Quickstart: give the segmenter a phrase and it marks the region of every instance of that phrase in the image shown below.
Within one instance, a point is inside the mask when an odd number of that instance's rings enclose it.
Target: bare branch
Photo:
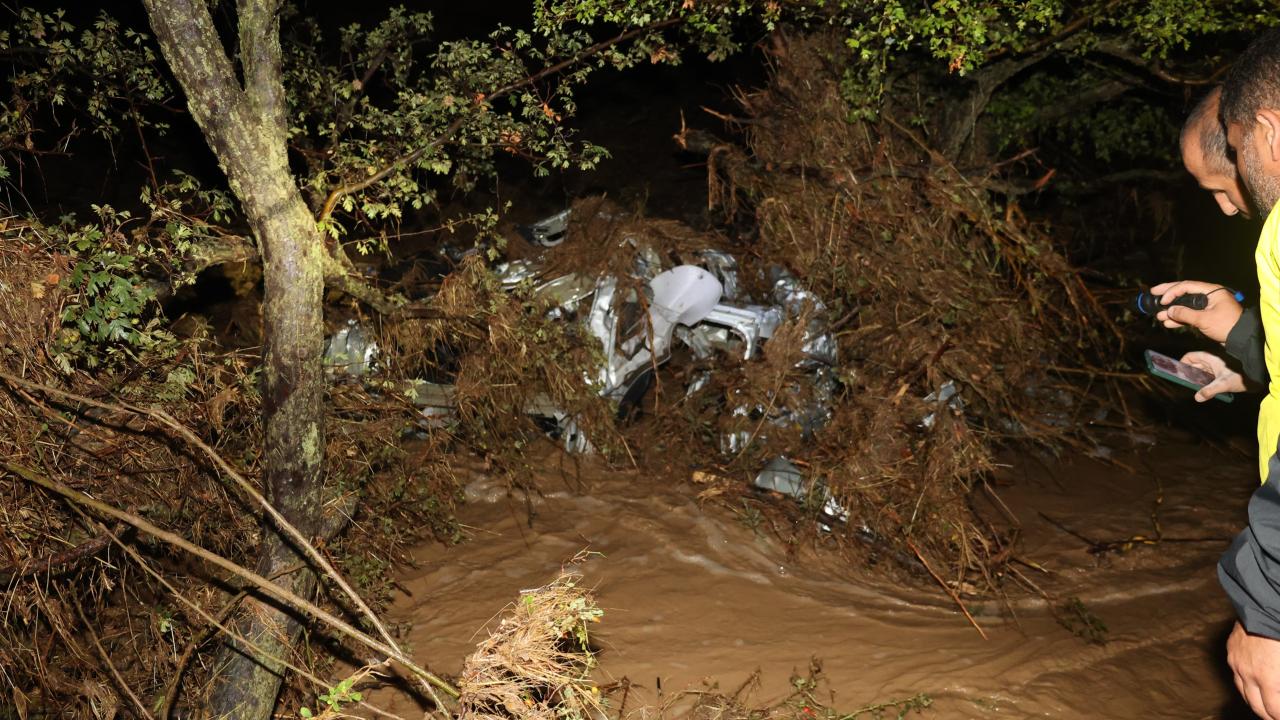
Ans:
[[[0,467],[13,475],[75,503],[132,526],[145,533],[237,576],[248,582],[269,597],[295,610],[312,616],[343,635],[402,664],[412,672],[453,697],[458,697],[458,691],[442,679],[421,667],[403,652],[375,639],[309,601],[281,587],[275,583],[240,565],[196,545],[175,534],[162,529],[142,518],[92,498],[33,470],[1,460]]]
[[[122,542],[118,536],[104,526],[98,524],[101,531],[110,537],[111,541],[135,562],[145,572],[172,594],[174,598],[210,624],[210,626],[241,646],[255,653],[259,659],[274,661],[281,667],[288,669],[322,689],[330,688],[333,684],[323,680],[304,668],[294,664],[283,658],[271,656],[255,643],[226,626],[223,619],[215,618],[199,605],[182,594],[166,579],[159,573],[131,546]],[[358,703],[381,717],[387,717],[393,720],[403,720],[403,718],[376,708],[362,700]],[[159,720],[167,720],[168,713],[172,708],[172,701],[166,700],[167,705],[162,705]],[[97,523],[76,506],[71,507],[88,522]],[[286,571],[293,572],[297,567],[289,567]],[[243,590],[237,597],[244,596]]]
[[[404,657],[403,652],[371,608],[346,580],[300,531],[281,514],[252,484],[213,449],[193,432],[164,411],[145,408],[127,403],[112,404],[32,382],[0,371],[0,378],[12,385],[18,385],[33,390],[107,410],[120,411],[151,417],[169,428],[202,452],[246,495],[262,508],[278,528],[320,568],[351,600],[387,643],[386,647],[393,649],[395,654]],[[429,674],[424,676],[429,679],[435,677]]]
[[[1082,113],[1094,105],[1109,101],[1127,92],[1135,87],[1134,83],[1119,79],[1115,79],[1099,83],[1081,92],[1071,94],[1058,103],[1041,107],[1035,113],[1033,124],[1047,124],[1072,114]]]
[[[1119,39],[1106,39],[1099,42],[1091,49],[1099,54],[1114,58],[1145,71],[1160,80],[1173,84],[1191,86],[1203,86],[1215,84],[1229,68],[1228,64],[1216,69],[1208,75],[1200,77],[1189,77],[1176,75],[1166,70],[1160,62],[1144,58]]]
[[[985,66],[971,76],[972,88],[965,98],[958,103],[958,109],[946,120],[941,139],[941,153],[950,162],[956,161],[972,135],[978,119],[986,110],[993,94],[1005,83],[1022,71],[1045,60],[1054,54],[1053,50],[1046,49],[1030,55],[1002,60]]]
[[[92,538],[74,547],[52,554],[42,560],[29,561],[0,570],[0,585],[8,586],[15,580],[34,575],[47,575],[72,569],[82,561],[95,555],[110,544],[110,537],[105,535]]]
[[[215,266],[232,263],[256,262],[261,259],[257,245],[251,237],[227,234],[209,238],[192,246],[186,261],[182,265],[182,270],[194,274]]]

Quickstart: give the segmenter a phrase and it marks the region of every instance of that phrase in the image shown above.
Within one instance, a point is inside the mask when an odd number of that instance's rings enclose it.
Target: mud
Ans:
[[[698,487],[685,478],[657,478],[632,472],[563,467],[548,454],[539,497],[512,496],[477,472],[461,517],[472,537],[460,546],[423,545],[414,552],[415,567],[402,572],[391,618],[408,626],[406,637],[415,655],[439,671],[456,672],[487,624],[523,589],[547,583],[566,559],[585,548],[600,553],[582,568],[607,612],[598,632],[602,684],[625,677],[634,683],[624,711],[651,713],[686,689],[734,688],[756,670],[761,670],[760,705],[786,695],[790,677],[818,659],[842,710],[925,693],[935,701],[925,717],[1200,718],[1248,717],[1235,701],[1219,650],[1233,614],[1216,582],[1213,563],[1242,520],[1254,479],[1247,456],[1229,457],[1186,440],[1120,456],[1132,471],[1083,459],[1066,463],[1027,456],[1009,458],[993,485],[1021,522],[1023,560],[1022,571],[1055,599],[1077,598],[1109,628],[1106,645],[1089,644],[1059,625],[1043,597],[1014,589],[1008,605],[974,599],[967,602],[990,639],[983,640],[938,588],[922,581],[877,580],[864,568],[843,565],[838,554],[806,547],[789,552],[767,527],[752,527],[727,507],[697,502]],[[1222,538],[1200,542],[1169,542],[1098,554],[1044,516],[1096,542],[1154,535],[1153,514],[1166,538]],[[374,703],[407,717],[417,716],[419,705],[407,696],[385,688],[373,694]]]

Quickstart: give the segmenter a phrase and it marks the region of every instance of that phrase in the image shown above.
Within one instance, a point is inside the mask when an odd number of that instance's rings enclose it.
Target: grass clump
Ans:
[[[581,586],[581,576],[565,571],[549,585],[522,592],[519,600],[508,608],[496,629],[465,662],[459,682],[461,694],[458,717],[464,720],[555,720],[586,720],[599,717],[604,709],[600,689],[589,678],[597,663],[590,642],[588,626],[599,621],[604,613],[596,604],[591,591]]]

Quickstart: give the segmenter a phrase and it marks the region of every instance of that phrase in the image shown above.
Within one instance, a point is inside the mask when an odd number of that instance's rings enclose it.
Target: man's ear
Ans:
[[[1263,108],[1257,112],[1256,119],[1259,124],[1265,146],[1261,148],[1263,157],[1271,163],[1280,163],[1280,111],[1269,108]]]

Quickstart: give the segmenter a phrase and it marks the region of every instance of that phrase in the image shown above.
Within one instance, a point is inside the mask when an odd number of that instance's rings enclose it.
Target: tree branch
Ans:
[[[1041,62],[1054,54],[1054,50],[1046,49],[1027,56],[1002,60],[983,67],[970,76],[974,86],[959,104],[959,110],[948,118],[942,132],[941,153],[949,162],[955,162],[972,136],[978,119],[985,111],[995,91],[1006,82],[1025,69]]]
[[[75,503],[132,526],[164,543],[171,545],[243,579],[277,602],[313,617],[345,636],[402,664],[412,672],[453,697],[458,697],[458,691],[445,681],[421,667],[404,653],[375,639],[309,601],[244,567],[194,544],[175,534],[162,529],[141,518],[83,494],[59,482],[27,468],[0,460],[0,467],[15,476]]]
[[[603,40],[585,48],[572,57],[545,68],[522,79],[500,87],[486,95],[481,95],[475,102],[476,106],[484,105],[515,90],[531,85],[545,78],[559,73],[611,47],[648,32],[652,32],[677,24],[682,18],[676,17],[653,22],[647,25],[623,32],[610,39]],[[333,189],[326,198],[317,220],[322,223],[330,217],[338,202],[347,195],[364,190],[381,181],[390,175],[410,165],[429,151],[443,144],[455,134],[464,124],[467,116],[464,114],[455,119],[438,135],[425,145],[393,161],[374,174],[357,182],[343,184]]]
[[[1097,84],[1087,90],[1067,96],[1060,103],[1043,106],[1036,111],[1033,120],[1033,124],[1047,124],[1069,115],[1082,112],[1093,105],[1111,100],[1134,88],[1134,84],[1121,80],[1116,79]]]
[[[221,43],[207,4],[204,0],[143,0],[154,31],[163,49],[172,50],[164,54],[183,88],[187,90],[189,111],[196,118],[208,118],[213,112],[225,112],[239,108],[241,104],[241,90],[235,79],[234,69]],[[232,103],[231,108],[221,103]]]
[[[9,586],[13,581],[36,574],[44,575],[69,570],[82,561],[95,555],[111,543],[110,536],[102,535],[88,540],[74,547],[50,555],[42,560],[34,561],[29,560],[20,564],[0,569],[0,585]]]
[[[387,293],[364,281],[355,270],[345,265],[338,259],[331,255],[326,260],[325,275],[326,285],[340,290],[371,307],[380,314],[388,316],[396,314],[405,308],[409,302],[397,293]]]
[[[1131,47],[1116,38],[1111,38],[1099,42],[1091,49],[1100,54],[1120,60],[1128,64],[1141,69],[1160,80],[1173,84],[1191,86],[1204,86],[1214,84],[1229,68],[1229,64],[1218,68],[1208,75],[1203,77],[1185,77],[1173,74],[1162,67],[1159,62],[1153,62],[1142,57],[1134,52]]]
[[[257,245],[251,237],[227,234],[208,238],[207,240],[193,245],[187,256],[186,262],[182,263],[181,269],[186,272],[196,274],[215,266],[232,263],[243,263],[260,260],[260,253]]]
[[[145,408],[127,403],[109,404],[76,394],[32,382],[0,371],[0,378],[10,384],[107,410],[120,411],[151,417],[172,430],[193,446],[201,451],[246,495],[262,508],[278,529],[286,536],[331,579],[346,594],[385,641],[387,646],[400,655],[404,654],[372,609],[345,579],[302,533],[279,512],[252,484],[213,449],[193,432],[164,411]]]
[[[282,81],[279,17],[282,0],[238,0],[239,43],[245,94],[250,106],[263,123],[278,135],[279,142],[283,143],[287,136],[285,92]]]
[[[223,621],[209,614],[205,609],[182,594],[173,585],[154,569],[150,565],[138,552],[129,545],[124,543],[115,533],[98,523],[103,533],[110,537],[111,541],[136,563],[139,567],[173,595],[176,600],[209,623],[212,627],[242,647],[252,651],[261,659],[270,660],[308,680],[316,687],[322,689],[331,688],[333,684],[318,677],[304,668],[294,664],[283,658],[272,657],[258,645],[225,625]],[[387,717],[393,720],[405,720],[399,716],[381,710],[362,700],[358,704],[382,717]],[[159,705],[162,711],[159,715],[159,720],[167,720],[167,712],[173,708],[171,702],[166,700],[167,705]],[[88,522],[95,522],[82,510],[73,504],[71,507]],[[242,591],[237,597],[246,593]],[[183,664],[180,660],[179,670]],[[287,568],[292,571],[297,568]]]

